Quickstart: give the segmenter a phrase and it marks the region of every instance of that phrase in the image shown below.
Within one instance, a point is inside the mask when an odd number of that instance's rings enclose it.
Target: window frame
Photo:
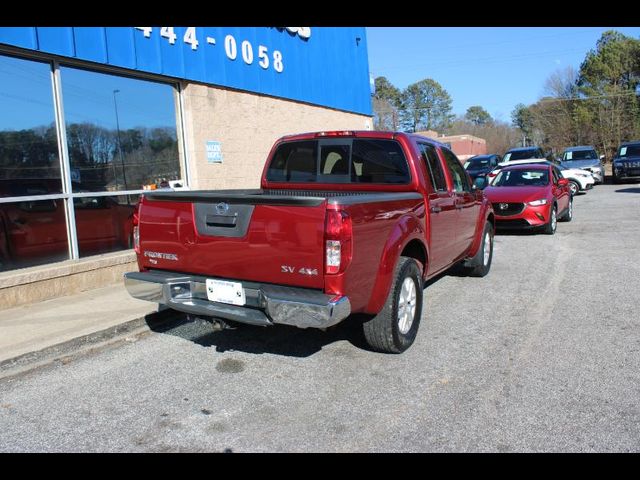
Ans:
[[[54,109],[54,118],[62,187],[61,193],[39,195],[0,197],[0,204],[44,200],[62,200],[64,204],[68,245],[68,260],[80,260],[75,212],[74,199],[86,197],[119,196],[141,195],[146,190],[138,189],[111,191],[81,192],[74,193],[72,189],[71,165],[67,142],[66,127],[62,95],[61,67],[68,67],[103,74],[115,75],[137,80],[144,80],[164,84],[173,88],[173,102],[176,118],[176,133],[180,168],[186,188],[191,185],[190,158],[190,150],[187,140],[184,110],[184,98],[182,81],[172,80],[162,76],[140,72],[135,75],[121,68],[105,65],[91,64],[81,61],[38,52],[26,52],[15,47],[0,45],[0,55],[27,61],[43,62],[49,65],[51,84],[51,92]],[[54,262],[43,262],[44,266]]]
[[[446,176],[446,173],[439,158],[436,147],[434,145],[424,142],[417,141],[417,143],[420,150],[420,154],[428,174],[434,192],[447,192],[448,188]],[[444,184],[444,188],[439,188],[436,184],[431,162],[429,160],[427,150],[432,152],[436,163],[442,176],[442,180]],[[428,158],[424,158],[425,154]]]
[[[441,147],[442,154],[445,160],[445,164],[447,168],[451,177],[452,187],[453,192],[458,193],[472,193],[472,185],[469,181],[468,175],[466,171],[455,154],[449,149],[445,147]],[[451,165],[455,165],[460,167],[462,174],[461,180],[463,184],[462,186],[462,190],[456,190],[454,171]]]
[[[269,159],[269,163],[266,168],[265,175],[266,181],[271,184],[297,184],[320,185],[337,185],[341,184],[364,185],[404,186],[412,184],[413,178],[410,162],[404,149],[401,143],[395,139],[362,137],[350,137],[348,138],[319,138],[299,139],[284,141],[278,144],[272,155]],[[380,141],[394,143],[403,156],[406,168],[406,182],[362,182],[354,181],[352,175],[352,170],[354,146],[353,143],[358,141]],[[270,176],[271,167],[278,151],[282,146],[302,142],[316,142],[317,145],[315,163],[315,175],[316,181],[298,181],[275,179]],[[322,173],[322,154],[323,148],[332,146],[347,146],[349,150],[349,161],[347,165],[347,174],[326,174]]]

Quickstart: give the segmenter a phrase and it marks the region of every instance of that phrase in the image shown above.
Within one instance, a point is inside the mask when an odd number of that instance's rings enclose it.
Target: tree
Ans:
[[[453,122],[450,128],[446,130],[446,135],[455,135],[472,133],[472,134],[485,140],[488,153],[495,153],[502,154],[517,144],[522,137],[521,132],[517,129],[507,123],[496,120],[480,125],[476,125],[467,120],[466,116],[459,118]]]
[[[374,119],[374,128],[378,130],[398,130],[399,126],[399,114],[401,91],[392,84],[384,77],[376,77],[374,81],[375,83],[375,92],[373,101]]]
[[[535,138],[535,143],[547,150],[558,152],[571,145],[576,145],[588,142],[585,133],[589,131],[586,125],[579,122],[576,114],[577,98],[577,82],[578,74],[571,66],[557,70],[550,75],[545,82],[544,91],[547,95],[528,108],[531,115],[532,128],[529,133],[530,137]]]
[[[607,31],[599,38],[595,50],[590,51],[581,65],[577,83],[580,95],[584,99],[577,110],[577,115],[593,126],[595,135],[594,142],[602,151],[612,155],[621,141],[634,139],[640,132],[640,111],[636,89],[640,83],[640,41],[615,31]]]
[[[531,110],[526,106],[521,103],[516,105],[511,114],[512,120],[512,125],[520,129],[524,137],[523,146],[527,143],[527,138],[532,138],[534,130],[533,117]]]
[[[425,79],[408,86],[401,94],[402,109],[401,112],[401,118],[403,126],[407,131],[414,132],[420,129],[424,129],[429,130],[438,128],[443,129],[449,126],[453,118],[451,105],[452,101],[450,95],[439,83],[432,79]]]
[[[386,77],[382,76],[383,77],[376,77],[374,81],[375,85],[375,91],[374,98],[387,100],[391,101],[394,105],[398,105],[400,100],[401,93],[399,89],[392,84]]]
[[[472,106],[467,109],[465,116],[465,119],[475,125],[483,125],[492,121],[492,117],[483,107],[479,106]]]

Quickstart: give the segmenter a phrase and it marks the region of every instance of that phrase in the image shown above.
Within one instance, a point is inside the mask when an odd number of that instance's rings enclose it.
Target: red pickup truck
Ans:
[[[125,274],[125,284],[130,294],[137,298],[162,303],[171,308],[199,316],[258,325],[286,324],[301,327],[328,328],[354,313],[362,313],[365,339],[375,351],[400,353],[414,342],[421,316],[424,282],[461,261],[472,276],[485,276],[489,270],[493,253],[494,211],[481,190],[475,188],[456,156],[446,147],[433,140],[413,134],[369,131],[316,132],[284,137],[275,142],[264,167],[260,190],[150,192],[143,195],[135,220],[134,235],[139,271]]]

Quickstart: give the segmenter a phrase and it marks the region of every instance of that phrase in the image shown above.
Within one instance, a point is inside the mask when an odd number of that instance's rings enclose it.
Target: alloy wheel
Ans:
[[[416,299],[417,297],[415,284],[412,278],[405,278],[401,288],[398,304],[398,325],[400,333],[405,334],[410,330],[414,320],[416,308]]]

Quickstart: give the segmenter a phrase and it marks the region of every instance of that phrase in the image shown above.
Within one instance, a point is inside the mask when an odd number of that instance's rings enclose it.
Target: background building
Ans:
[[[4,114],[0,122],[0,309],[120,281],[123,272],[136,268],[131,243],[133,206],[144,189],[166,186],[200,189],[257,188],[266,156],[274,141],[281,135],[327,129],[372,129],[371,94],[365,28],[254,27],[240,28],[212,27],[0,27],[0,107]]]
[[[466,134],[446,136],[438,136],[438,132],[431,130],[415,133],[435,139],[441,143],[448,145],[451,149],[462,162],[475,155],[483,155],[487,153],[486,140],[475,136]]]

